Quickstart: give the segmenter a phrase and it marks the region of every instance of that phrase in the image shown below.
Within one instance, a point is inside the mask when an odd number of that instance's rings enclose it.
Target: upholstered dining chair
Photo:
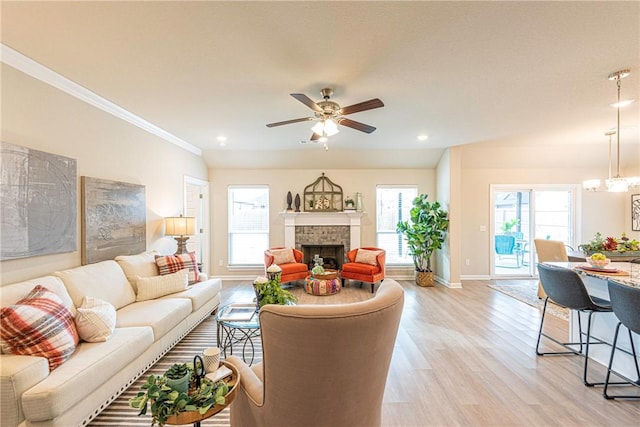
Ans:
[[[273,264],[277,264],[282,269],[281,278],[281,283],[285,283],[305,279],[308,274],[308,266],[302,262],[303,258],[303,252],[291,247],[287,248],[283,247],[274,247],[264,251],[264,259],[265,273],[267,268]]]
[[[544,239],[533,239],[537,257],[537,262],[541,263],[546,262],[568,262],[568,255],[567,255],[565,243],[561,241]],[[537,294],[540,299],[546,298],[546,294],[540,281],[539,280]]]
[[[584,283],[579,275],[571,269],[539,263],[537,266],[541,283],[547,296],[545,298],[536,347],[536,354],[540,356],[551,355],[579,355],[584,358],[583,381],[586,386],[603,385],[605,382],[588,382],[588,366],[590,345],[597,344],[609,344],[599,339],[591,336],[591,331],[594,313],[612,313],[612,307],[610,302],[589,294]],[[571,310],[577,311],[578,334],[579,342],[562,342],[544,332],[544,320],[549,299],[558,304]],[[566,351],[544,352],[540,350],[541,337],[544,337],[563,347]],[[581,321],[582,314],[587,314],[587,325],[586,332],[583,332]]]
[[[363,247],[349,251],[346,255],[348,262],[344,263],[340,271],[343,287],[345,278],[346,279],[369,283],[371,284],[371,292],[374,293],[374,287],[376,282],[384,280],[385,276],[385,272],[386,252],[382,249],[374,247]]]
[[[226,360],[237,368],[240,374],[240,387],[230,409],[232,427],[276,426],[280,427],[319,426],[345,427],[362,426],[380,426],[383,396],[404,301],[404,290],[394,279],[383,282],[374,297],[367,300],[349,304],[309,305],[264,305],[259,312],[263,353],[263,361],[250,367],[238,356],[230,356]]]

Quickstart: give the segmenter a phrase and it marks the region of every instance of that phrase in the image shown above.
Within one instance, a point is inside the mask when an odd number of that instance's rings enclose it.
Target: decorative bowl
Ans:
[[[607,258],[603,260],[596,260],[589,258],[587,258],[587,262],[593,267],[598,268],[603,268],[610,263],[610,259]]]

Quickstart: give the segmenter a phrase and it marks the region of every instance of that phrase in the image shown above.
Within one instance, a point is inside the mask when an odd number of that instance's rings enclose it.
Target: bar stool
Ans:
[[[606,344],[604,341],[591,337],[592,318],[594,313],[601,312],[612,312],[611,304],[607,301],[593,296],[590,296],[581,278],[575,271],[565,268],[547,265],[541,263],[537,265],[541,284],[545,293],[544,304],[536,348],[536,354],[540,356],[549,355],[582,355],[583,345],[585,344],[583,381],[586,386],[603,385],[604,382],[592,383],[587,380],[589,348],[590,344]],[[569,309],[578,311],[578,325],[580,341],[564,343],[542,332],[546,310],[549,298],[555,303]],[[542,335],[543,336],[569,350],[561,352],[541,352],[539,348]],[[588,317],[587,331],[583,334],[581,323],[581,313],[586,313]],[[577,350],[569,346],[580,346]],[[581,338],[586,334],[586,342]]]
[[[625,285],[609,280],[608,286],[611,303],[614,314],[618,317],[619,321],[616,327],[603,392],[603,396],[607,399],[615,399],[619,398],[632,399],[640,399],[640,395],[611,395],[607,393],[609,384],[625,384],[640,387],[640,369],[633,339],[633,333],[640,334],[640,288]],[[635,366],[637,378],[635,381],[613,370],[612,368],[619,332],[621,325],[624,325],[628,330],[631,352]],[[611,373],[627,381],[623,383],[613,383],[609,382]]]

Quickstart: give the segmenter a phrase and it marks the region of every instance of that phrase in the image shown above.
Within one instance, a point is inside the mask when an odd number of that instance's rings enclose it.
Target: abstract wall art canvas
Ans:
[[[0,259],[5,260],[77,251],[77,164],[75,159],[48,153],[0,141]]]
[[[145,186],[83,176],[81,177],[82,197],[82,265],[112,259],[119,255],[130,255],[144,252],[146,248],[146,215]]]
[[[631,213],[632,227],[632,231],[640,231],[640,194],[633,194],[631,202]]]

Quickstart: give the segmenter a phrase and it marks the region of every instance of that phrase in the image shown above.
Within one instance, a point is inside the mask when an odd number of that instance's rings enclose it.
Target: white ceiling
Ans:
[[[573,145],[579,150],[595,146],[606,157],[605,130],[615,126],[615,83],[607,80],[608,73],[629,67],[633,74],[622,81],[623,98],[636,98],[635,104],[623,110],[622,124],[627,127],[622,134],[622,145],[640,145],[640,2],[561,2],[323,2],[212,2],[18,2],[2,1],[2,43],[203,150],[203,157],[211,167],[307,167],[358,168],[434,167],[445,147],[471,143]],[[386,104],[383,108],[352,114],[350,118],[378,128],[370,135],[345,127],[331,139],[326,153],[319,144],[300,144],[311,136],[310,122],[267,129],[266,123],[311,116],[313,112],[288,94],[302,92],[318,102],[322,87],[334,88],[333,100],[344,106],[378,97]],[[219,147],[216,136],[227,136],[226,147]],[[423,132],[430,136],[426,142],[416,140]]]

